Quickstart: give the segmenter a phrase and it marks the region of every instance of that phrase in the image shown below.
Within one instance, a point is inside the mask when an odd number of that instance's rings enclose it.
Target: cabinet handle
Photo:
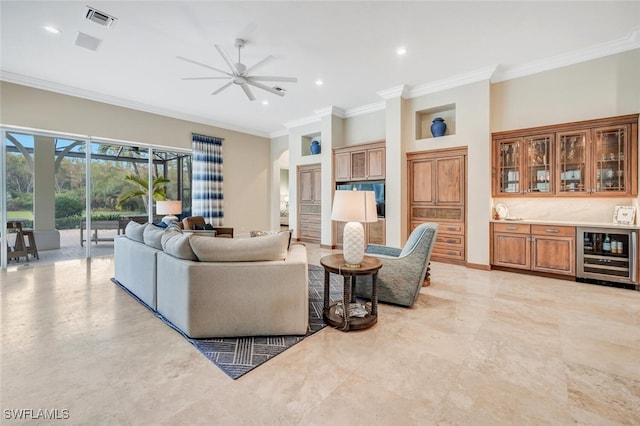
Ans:
[[[517,230],[517,227],[515,226],[507,226],[506,229],[509,230]]]
[[[557,233],[561,232],[557,229],[549,228],[545,230],[545,232],[550,233]]]
[[[451,255],[457,255],[457,253],[453,251],[448,251],[448,254]]]
[[[447,227],[447,230],[452,231],[457,231],[457,228],[455,227]]]
[[[456,240],[452,239],[447,239],[446,242],[449,243],[456,243]]]

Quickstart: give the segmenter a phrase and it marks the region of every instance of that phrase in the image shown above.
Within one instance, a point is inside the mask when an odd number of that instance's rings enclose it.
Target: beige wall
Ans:
[[[61,132],[187,149],[191,147],[191,132],[223,138],[224,167],[225,225],[234,227],[239,235],[254,229],[270,229],[270,192],[271,188],[270,145],[269,139],[202,124],[144,112],[0,81],[0,125],[19,126],[43,130]]]
[[[631,51],[491,85],[491,131],[499,131],[630,114],[640,112],[640,48]],[[637,198],[599,198],[595,200],[588,198],[538,198],[534,199],[500,197],[493,201],[507,204],[511,215],[531,219],[580,221],[589,222],[611,222],[615,205],[637,205]]]
[[[342,145],[333,147],[347,146],[383,140],[385,139],[385,123],[386,117],[384,109],[369,113],[351,117],[345,119],[343,129]]]

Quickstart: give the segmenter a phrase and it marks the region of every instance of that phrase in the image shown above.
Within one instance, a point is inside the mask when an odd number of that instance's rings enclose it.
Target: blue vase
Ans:
[[[447,127],[446,123],[445,123],[443,118],[438,117],[434,119],[430,128],[431,132],[434,137],[439,137],[444,135],[446,131]]]
[[[321,147],[319,141],[315,140],[313,140],[310,146],[310,150],[313,155],[319,154],[321,151]]]

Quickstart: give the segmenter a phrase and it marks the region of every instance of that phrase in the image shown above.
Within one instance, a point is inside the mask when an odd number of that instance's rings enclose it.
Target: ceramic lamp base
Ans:
[[[364,229],[361,223],[357,222],[349,222],[344,226],[343,237],[343,254],[345,262],[350,268],[359,267],[364,257]]]

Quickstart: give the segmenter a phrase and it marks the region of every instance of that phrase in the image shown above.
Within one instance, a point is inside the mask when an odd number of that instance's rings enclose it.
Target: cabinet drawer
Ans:
[[[442,247],[453,247],[462,248],[463,246],[464,240],[463,236],[457,235],[448,235],[438,233],[436,240],[436,244],[438,244]]]
[[[442,247],[442,246],[436,243],[433,248],[432,257],[436,260],[439,258],[451,259],[464,260],[464,250],[459,248]]]
[[[575,227],[567,226],[538,225],[532,225],[531,233],[535,235],[559,236],[568,237],[575,237]]]
[[[464,233],[464,224],[458,223],[439,223],[439,228],[438,230],[439,234],[454,234],[463,235]]]
[[[527,224],[507,223],[494,223],[493,228],[494,226],[494,232],[509,233],[530,234],[531,230],[531,225]]]

